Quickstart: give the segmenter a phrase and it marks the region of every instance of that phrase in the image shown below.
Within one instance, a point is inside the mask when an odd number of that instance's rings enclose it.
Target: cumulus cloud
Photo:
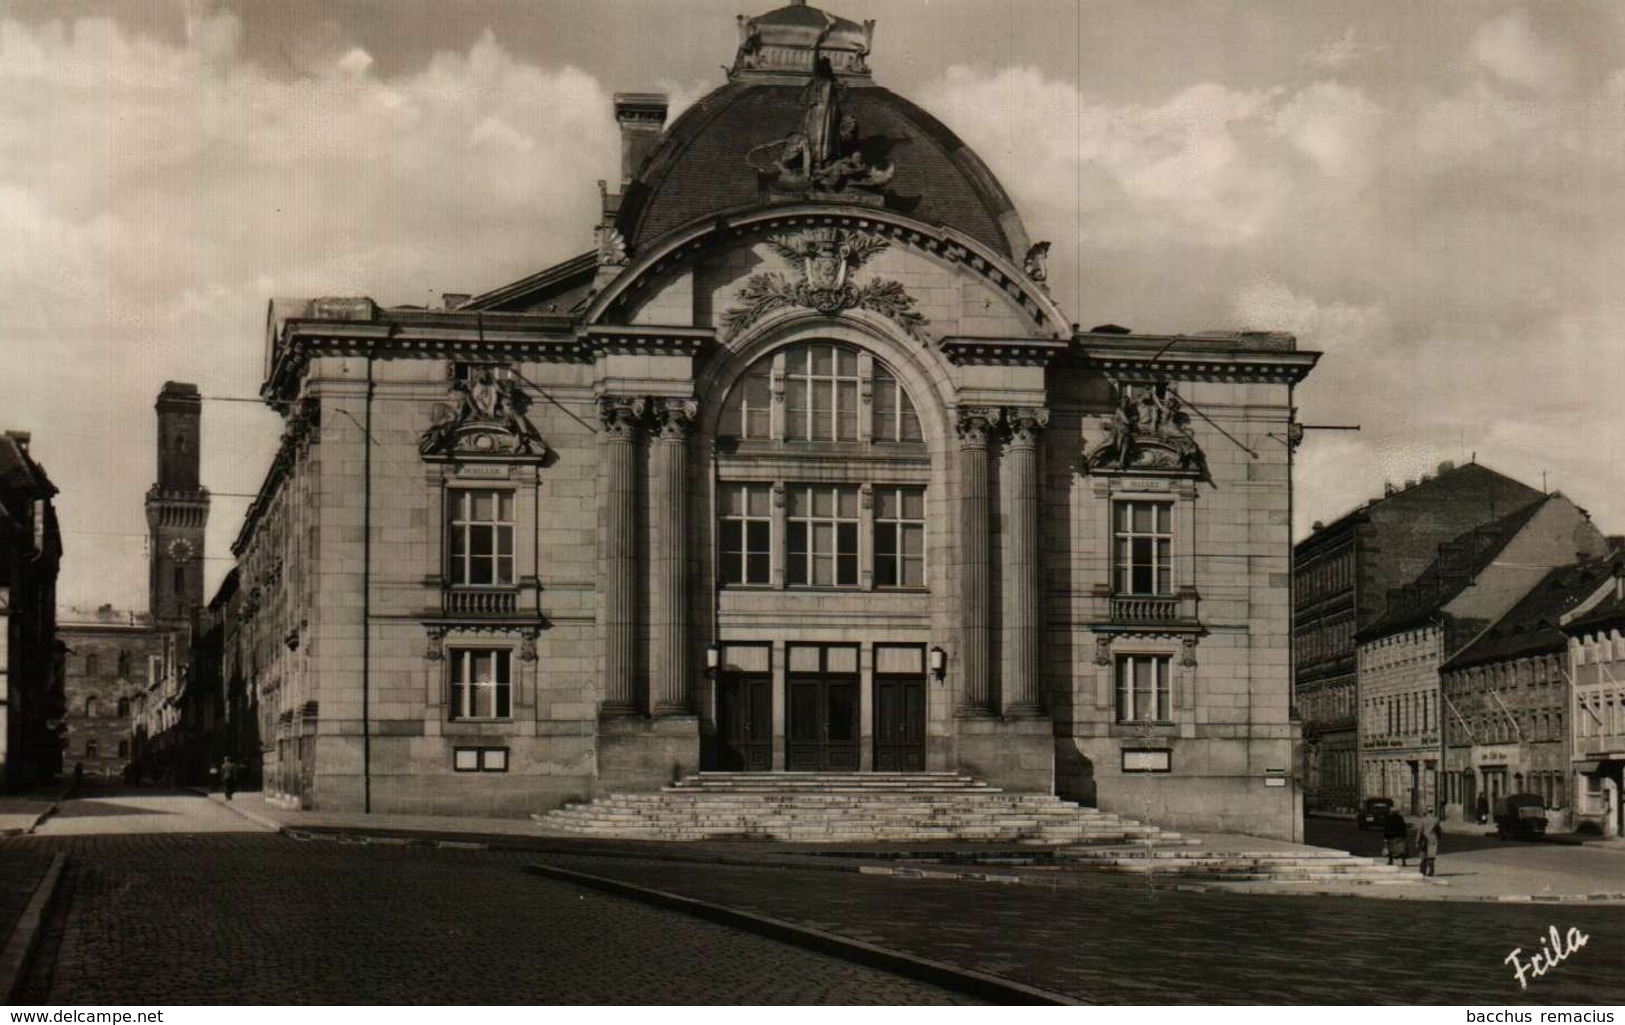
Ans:
[[[1503,82],[1542,93],[1558,93],[1568,85],[1571,74],[1570,60],[1557,47],[1539,35],[1525,10],[1515,9],[1479,27],[1470,44],[1472,56],[1482,66]]]
[[[28,25],[0,21],[0,297],[9,369],[0,386],[6,426],[33,429],[36,448],[64,492],[59,501],[70,548],[63,600],[141,605],[144,595],[142,494],[151,478],[152,399],[164,379],[197,380],[206,396],[241,397],[257,394],[265,304],[271,295],[366,293],[386,303],[434,303],[440,291],[484,291],[588,248],[597,199],[593,180],[614,174],[619,153],[608,93],[593,76],[569,66],[540,66],[517,59],[488,34],[463,51],[440,53],[415,73],[379,78],[366,51],[335,37],[312,49],[300,74],[276,76],[240,57],[242,25],[228,12],[193,7],[173,44],[132,32],[108,18]],[[252,492],[279,431],[274,416],[247,403],[210,402],[205,411],[204,477],[218,492]],[[215,501],[209,540],[212,576],[221,574],[245,502],[224,496]],[[114,558],[127,571],[113,581],[101,567]]]
[[[1014,195],[1034,236],[1056,239],[1051,280],[1058,296],[1086,325],[1111,320],[1145,330],[1192,331],[1218,327],[1289,330],[1326,356],[1297,397],[1305,421],[1362,425],[1359,434],[1314,433],[1300,451],[1300,529],[1312,518],[1329,519],[1381,490],[1382,481],[1411,478],[1470,454],[1536,483],[1542,471],[1618,529],[1625,471],[1596,452],[1616,453],[1625,437],[1600,397],[1625,387],[1616,339],[1625,333],[1625,303],[1607,283],[1625,270],[1625,197],[1615,185],[1625,135],[1620,75],[1593,94],[1578,94],[1553,50],[1516,11],[1473,36],[1467,56],[1496,73],[1490,81],[1459,61],[1457,76],[1373,95],[1370,85],[1325,78],[1260,92],[1202,83],[1144,103],[1112,104],[1028,69],[949,69],[925,91],[925,102],[979,151]],[[1576,422],[1583,422],[1587,444],[1577,445]]]

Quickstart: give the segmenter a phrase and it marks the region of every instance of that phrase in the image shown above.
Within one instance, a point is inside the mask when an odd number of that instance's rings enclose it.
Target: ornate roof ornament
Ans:
[[[875,22],[871,20],[860,23],[836,16],[798,1],[753,18],[738,16],[739,46],[729,77],[751,77],[767,75],[806,74],[814,70],[817,55],[826,56],[834,73],[846,76],[868,76],[870,71],[866,59],[871,50]]]
[[[434,404],[431,425],[421,434],[420,451],[424,456],[449,458],[544,458],[551,452],[525,414],[530,402],[509,369],[492,365],[468,367],[468,375],[453,381],[447,401]]]
[[[1207,474],[1205,459],[1190,430],[1190,419],[1173,385],[1165,381],[1137,388],[1122,387],[1119,406],[1100,422],[1106,436],[1086,456],[1086,465],[1090,473],[1148,473],[1206,478]]]
[[[916,302],[897,281],[875,278],[860,286],[851,282],[851,272],[890,243],[870,233],[830,228],[820,228],[769,237],[766,241],[800,276],[794,282],[777,272],[753,274],[737,293],[738,304],[720,315],[725,339],[731,338],[767,314],[782,308],[803,307],[831,316],[847,309],[866,309],[886,316],[918,341],[930,341],[924,330],[927,319],[914,309]]]
[[[890,163],[872,162],[862,151],[857,117],[841,109],[843,86],[838,80],[833,59],[841,50],[826,50],[826,44],[842,20],[819,10],[815,12],[825,20],[810,45],[811,79],[803,88],[801,100],[803,110],[801,127],[785,137],[753,148],[747,155],[747,163],[770,181],[770,191],[775,197],[792,199],[823,198],[877,205],[882,201],[879,194],[890,181],[895,170]]]
[[[1026,253],[1023,260],[1023,269],[1029,279],[1041,285],[1047,281],[1047,258],[1052,244],[1048,241],[1039,241],[1031,246]]]

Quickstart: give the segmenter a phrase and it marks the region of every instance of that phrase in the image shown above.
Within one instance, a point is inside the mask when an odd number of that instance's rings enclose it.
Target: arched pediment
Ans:
[[[914,304],[906,289],[888,281],[860,280],[852,273],[876,250],[895,246],[976,275],[1013,310],[1034,337],[1060,338],[1070,330],[1065,315],[1043,287],[1004,257],[952,228],[929,226],[889,211],[817,203],[742,211],[700,221],[669,233],[659,244],[640,253],[595,296],[582,317],[586,325],[623,323],[643,294],[669,274],[724,246],[768,242],[779,253],[780,266],[766,269],[778,282],[763,282],[761,274],[746,282],[739,308],[745,308],[747,322],[753,302],[770,309],[805,308],[828,315],[861,308],[880,313],[922,339],[930,336],[929,327],[910,316]],[[718,314],[719,334],[739,330],[738,316],[733,309]]]

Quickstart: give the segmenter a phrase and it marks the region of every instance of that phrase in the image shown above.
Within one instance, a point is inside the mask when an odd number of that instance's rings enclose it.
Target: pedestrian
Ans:
[[[1486,794],[1480,793],[1477,798],[1476,807],[1477,818],[1480,825],[1487,825],[1489,818],[1489,804]]]
[[[221,764],[221,779],[225,800],[230,801],[234,793],[236,778],[236,766],[228,755]]]
[[[83,782],[84,776],[84,767],[82,762],[76,762],[73,772],[73,788],[76,793],[79,790]]]
[[[1403,815],[1396,810],[1391,810],[1384,821],[1383,832],[1389,865],[1393,864],[1396,857],[1400,859],[1401,867],[1405,866],[1408,857],[1407,842],[1407,834],[1409,827]]]
[[[1442,838],[1442,826],[1440,814],[1431,813],[1424,817],[1419,826],[1419,837],[1420,871],[1422,875],[1432,877],[1436,871],[1436,862]]]

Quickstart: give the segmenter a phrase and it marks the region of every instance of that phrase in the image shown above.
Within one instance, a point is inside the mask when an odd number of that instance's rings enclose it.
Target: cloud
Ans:
[[[1521,15],[1510,15],[1473,40],[1468,55],[1500,68],[1493,81],[1456,61],[1453,74],[1398,88],[1323,79],[1257,91],[1201,83],[1140,103],[1111,103],[1028,69],[949,69],[923,91],[923,100],[983,156],[1016,200],[1033,237],[1055,239],[1050,281],[1064,307],[1086,325],[1110,320],[1153,332],[1242,327],[1291,331],[1325,357],[1295,397],[1306,422],[1362,425],[1359,433],[1313,432],[1300,451],[1298,523],[1332,518],[1380,491],[1384,479],[1404,480],[1470,455],[1538,484],[1541,471],[1604,519],[1625,517],[1625,470],[1609,459],[1625,441],[1606,397],[1625,390],[1625,368],[1615,340],[1625,335],[1625,304],[1613,285],[1625,271],[1625,195],[1617,189],[1617,167],[1625,155],[1625,75],[1615,75],[1593,94],[1575,91]],[[1526,84],[1503,90],[1514,73]]]
[[[242,26],[231,13],[196,7],[186,11],[184,38],[168,44],[101,18],[30,25],[0,20],[0,322],[9,361],[0,389],[6,427],[33,429],[36,449],[63,490],[58,504],[68,536],[63,601],[141,606],[145,599],[142,495],[151,478],[152,399],[165,379],[194,380],[209,397],[257,395],[265,304],[271,295],[367,293],[385,303],[434,303],[440,291],[483,292],[588,248],[597,199],[594,180],[617,171],[618,145],[609,92],[579,68],[522,62],[487,34],[462,51],[439,53],[417,72],[379,78],[366,51],[334,35],[309,51],[303,72],[274,74],[241,58]],[[246,403],[209,402],[205,409],[204,478],[218,492],[253,492],[280,428],[275,416]],[[222,574],[245,501],[218,496],[210,516],[210,576]],[[103,565],[116,552],[122,573],[111,579]]]
[[[1382,130],[1385,110],[1359,89],[1335,82],[1318,82],[1301,90],[1280,106],[1274,118],[1275,129],[1315,163],[1324,176],[1362,180],[1371,166],[1375,142]]]
[[[1471,42],[1471,54],[1478,63],[1503,82],[1540,93],[1553,94],[1564,91],[1572,74],[1569,60],[1557,47],[1539,36],[1526,11],[1515,9],[1479,27]]]

